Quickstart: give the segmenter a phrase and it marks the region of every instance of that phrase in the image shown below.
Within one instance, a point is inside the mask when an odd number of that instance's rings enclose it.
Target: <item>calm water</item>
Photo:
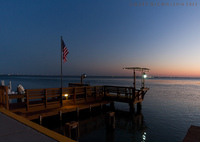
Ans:
[[[115,103],[116,119],[116,129],[113,131],[106,130],[104,117],[107,110],[108,111],[109,107],[105,107],[103,111],[95,110],[97,113],[82,116],[80,120],[80,135],[79,142],[92,141],[97,141],[95,142],[105,141],[122,142],[120,141],[145,142],[155,142],[159,141],[166,142],[181,142],[191,124],[200,126],[200,79],[186,78],[155,78],[146,80],[146,86],[150,88],[146,95],[142,105],[142,113],[138,115],[129,112],[128,104],[122,103]],[[12,87],[16,92],[17,85],[22,84],[25,89],[40,88],[53,88],[60,87],[60,77],[50,77],[6,76],[0,76],[0,80],[4,80],[6,85],[12,80]],[[84,83],[90,83],[90,85],[109,85],[132,86],[132,78],[116,78],[108,77],[104,78],[96,77],[88,77],[84,79]],[[48,123],[43,125],[57,132],[62,133],[64,122],[57,122],[57,118],[52,118],[51,127]],[[65,77],[62,85],[67,87],[69,82],[80,82],[80,77]],[[66,122],[74,119],[66,115],[64,117]],[[137,79],[137,86],[140,87],[140,79]],[[146,139],[143,138],[145,132]]]

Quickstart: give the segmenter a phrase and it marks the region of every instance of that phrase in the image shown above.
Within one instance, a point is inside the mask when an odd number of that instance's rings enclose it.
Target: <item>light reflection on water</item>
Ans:
[[[146,142],[153,142],[158,141],[167,142],[171,141],[176,142],[180,142],[184,137],[190,125],[195,125],[200,126],[200,120],[199,122],[200,114],[200,79],[184,78],[155,78],[153,79],[147,79],[146,84],[150,89],[145,96],[142,107],[143,121],[145,125],[146,138]],[[106,138],[106,130],[104,122],[102,120],[102,126],[88,133],[83,134],[80,139],[80,141],[85,141],[89,140],[94,141],[106,141],[110,134],[110,140],[115,141],[134,141],[138,142],[141,141],[144,134],[141,130],[135,127],[128,127],[133,125],[135,126],[138,124],[133,124],[132,119],[127,119],[132,117],[123,113],[119,113],[115,120],[119,119],[121,121],[116,121],[116,128],[114,133],[109,134]],[[59,77],[51,78],[41,77],[43,78],[37,77],[33,78],[33,77],[22,78],[18,77],[12,78],[12,76],[5,78],[7,77],[0,78],[0,80],[5,80],[6,85],[11,79],[14,91],[18,84],[22,84],[26,88],[55,88],[60,86],[60,82]],[[88,78],[90,77],[84,79],[84,83],[89,83],[92,85],[111,85],[128,86],[132,86],[132,78]],[[125,112],[129,113],[129,105],[122,103],[115,103],[116,109]],[[63,83],[66,87],[69,82],[80,82],[80,77],[75,78],[71,77],[72,78],[65,78]],[[140,79],[137,79],[137,87],[140,87]],[[139,131],[134,131],[137,129]]]

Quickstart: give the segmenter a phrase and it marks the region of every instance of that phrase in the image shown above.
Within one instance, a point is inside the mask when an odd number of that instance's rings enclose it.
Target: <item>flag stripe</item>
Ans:
[[[62,41],[62,45],[63,57],[63,61],[64,63],[67,62],[67,55],[69,52],[66,45],[65,44],[63,40]]]

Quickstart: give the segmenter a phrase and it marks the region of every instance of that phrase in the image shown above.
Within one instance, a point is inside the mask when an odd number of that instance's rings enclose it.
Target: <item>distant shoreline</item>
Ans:
[[[60,77],[60,75],[44,75],[40,74],[42,75],[25,74],[0,74],[0,77],[6,77],[10,76],[15,77]],[[172,77],[168,76],[170,77],[164,76],[150,76],[146,79],[157,79],[161,78],[170,79],[200,79],[200,77]],[[117,76],[119,75],[113,76],[109,75],[105,76],[97,75],[87,75],[87,78],[133,78],[133,76],[119,76],[121,75]],[[79,75],[63,75],[63,77],[75,77],[79,78],[81,76]],[[141,78],[141,76],[136,76],[136,78]]]

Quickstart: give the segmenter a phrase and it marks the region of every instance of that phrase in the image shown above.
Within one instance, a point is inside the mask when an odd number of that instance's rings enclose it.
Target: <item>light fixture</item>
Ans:
[[[81,77],[81,85],[83,82],[83,78],[86,78],[86,74],[82,74]]]
[[[147,78],[147,74],[145,72],[143,75],[143,78]]]
[[[68,100],[68,94],[63,94],[63,98],[64,100]]]

